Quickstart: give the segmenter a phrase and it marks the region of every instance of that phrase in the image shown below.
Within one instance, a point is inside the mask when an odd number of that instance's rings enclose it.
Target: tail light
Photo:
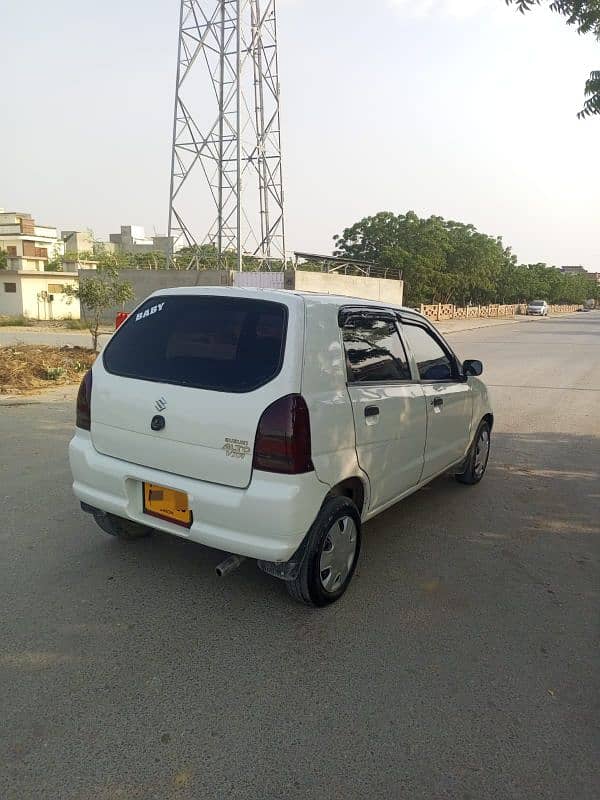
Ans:
[[[309,413],[305,400],[299,395],[288,395],[278,400],[266,409],[259,422],[255,441],[253,467],[258,470],[284,474],[299,474],[311,472],[314,468],[311,458],[311,441]]]
[[[86,374],[81,382],[78,392],[76,404],[76,426],[84,430],[91,430],[91,404],[92,382],[92,372],[90,369]]]

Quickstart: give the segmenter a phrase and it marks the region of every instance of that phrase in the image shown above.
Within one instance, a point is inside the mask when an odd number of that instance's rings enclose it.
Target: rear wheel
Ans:
[[[361,522],[358,510],[352,501],[345,497],[335,497],[326,501],[309,533],[307,549],[299,574],[296,579],[287,583],[289,593],[295,599],[310,605],[325,606],[338,600],[345,592],[353,576],[360,551],[361,537]]]
[[[466,468],[463,473],[456,475],[456,479],[460,482],[469,485],[473,485],[479,483],[483,477],[487,468],[489,458],[491,442],[491,430],[488,421],[483,421],[479,427],[473,444],[467,460]]]
[[[94,514],[94,518],[98,526],[105,532],[111,535],[124,540],[133,540],[147,537],[152,533],[152,529],[147,526],[110,514]]]

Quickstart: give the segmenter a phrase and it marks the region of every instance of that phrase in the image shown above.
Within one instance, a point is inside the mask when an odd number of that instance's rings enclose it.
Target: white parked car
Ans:
[[[285,580],[293,597],[321,607],[338,599],[349,585],[360,553],[362,524],[445,472],[452,470],[463,484],[478,484],[487,467],[493,418],[479,360],[460,363],[447,343],[424,317],[412,310],[344,297],[290,292],[211,288],[165,289],[147,299],[115,333],[82,383],[78,394],[76,430],[69,451],[76,497],[104,531],[125,539],[139,538],[156,529],[230,553],[217,572],[227,573],[245,557],[255,559],[264,571]]]
[[[533,300],[528,303],[526,310],[526,315],[548,316],[549,308],[547,302],[543,300]]]

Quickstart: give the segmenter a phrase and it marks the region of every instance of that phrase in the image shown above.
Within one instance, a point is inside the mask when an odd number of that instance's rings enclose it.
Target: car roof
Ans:
[[[151,296],[166,295],[211,295],[235,297],[257,298],[274,302],[284,302],[287,306],[294,302],[301,301],[308,305],[314,304],[327,305],[337,308],[349,306],[368,307],[392,309],[403,312],[407,312],[421,317],[420,312],[414,309],[383,301],[350,296],[283,289],[269,289],[250,287],[200,286],[185,286],[156,290]]]

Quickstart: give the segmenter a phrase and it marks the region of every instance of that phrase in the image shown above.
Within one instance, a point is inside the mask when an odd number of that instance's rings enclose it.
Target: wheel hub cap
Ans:
[[[354,520],[350,517],[346,516],[335,522],[325,538],[320,560],[320,577],[323,590],[330,592],[335,592],[344,584],[353,566],[357,544],[357,528]]]
[[[475,455],[475,461],[474,470],[477,477],[480,477],[486,469],[488,457],[489,457],[490,443],[489,432],[485,430],[481,432],[477,445]]]

